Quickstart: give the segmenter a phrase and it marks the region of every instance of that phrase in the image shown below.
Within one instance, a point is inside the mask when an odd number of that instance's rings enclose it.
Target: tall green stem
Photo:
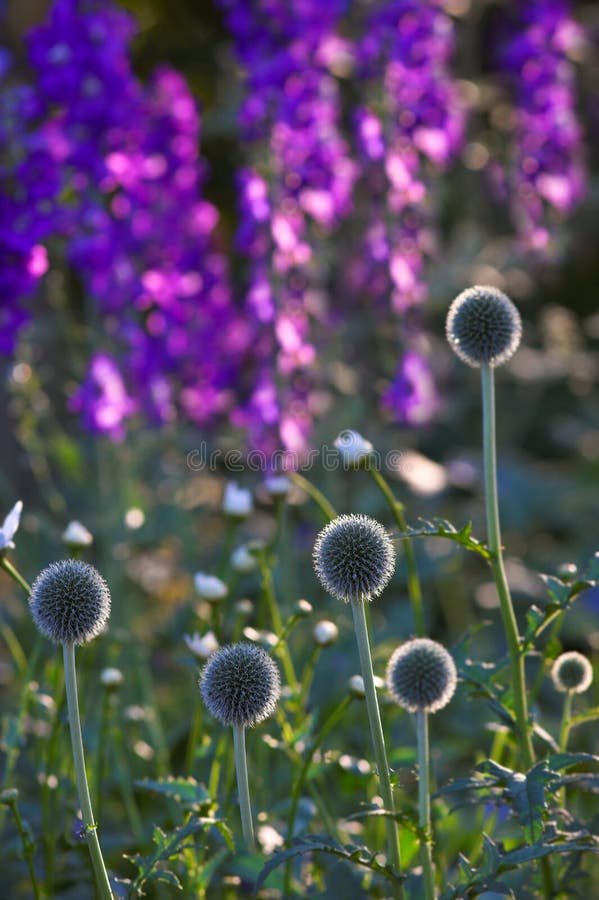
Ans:
[[[496,468],[494,369],[487,364],[481,364],[483,411],[483,445],[488,545],[492,555],[490,561],[493,576],[500,602],[500,608],[510,656],[512,689],[514,703],[518,741],[522,763],[529,770],[534,764],[535,760],[529,724],[523,653],[521,649],[516,619],[503,561],[498,503]],[[545,900],[551,900],[554,894],[551,864],[548,859],[541,859],[540,864]]]
[[[425,710],[419,709],[416,714],[417,726],[417,746],[419,779],[418,783],[419,805],[419,824],[423,834],[421,846],[421,861],[423,873],[425,900],[434,900],[435,896],[434,873],[432,858],[432,836],[430,798],[430,761],[428,727],[428,715]]]
[[[566,752],[568,743],[571,720],[573,692],[569,690],[565,695],[558,742],[560,752]],[[566,787],[562,786],[558,795],[562,807],[566,807]]]
[[[314,501],[320,509],[325,519],[329,521],[335,518],[337,514],[333,506],[321,491],[317,488],[307,479],[295,472],[290,472],[289,477],[296,485],[304,490]]]
[[[404,541],[404,550],[406,563],[408,592],[415,624],[416,633],[418,637],[425,636],[425,630],[421,587],[412,543],[409,539]],[[394,495],[388,483],[378,470],[373,467],[369,467],[369,471],[385,498],[399,528],[403,532],[407,532],[407,525],[404,513],[404,506]]]
[[[249,785],[245,741],[245,726],[233,726],[235,761],[239,802],[243,835],[248,850],[255,851],[256,847],[250,801]]]
[[[86,774],[82,737],[79,713],[75,661],[75,648],[73,644],[63,644],[63,653],[67,702],[73,757],[78,791],[86,837],[88,844],[93,865],[98,892],[102,900],[112,900],[113,896],[101,851],[97,831],[97,826],[94,820]]]
[[[378,702],[375,685],[369,639],[363,602],[351,602],[352,610],[365,693],[366,702],[373,747],[383,801],[385,809],[391,813],[395,813],[395,808]],[[389,861],[399,875],[401,871],[399,836],[396,819],[386,816],[385,821],[386,825]],[[397,885],[394,891],[395,897],[401,900],[403,893],[401,885]]]
[[[483,437],[484,467],[488,545],[492,555],[490,563],[499,599],[502,618],[509,651],[511,666],[512,688],[516,719],[517,734],[522,761],[528,770],[534,763],[534,754],[529,727],[523,656],[521,652],[516,618],[503,563],[498,503],[496,469],[495,426],[494,371],[487,363],[481,366],[483,407]]]

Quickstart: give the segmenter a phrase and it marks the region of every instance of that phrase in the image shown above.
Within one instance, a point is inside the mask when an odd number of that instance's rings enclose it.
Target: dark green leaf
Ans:
[[[462,545],[465,549],[476,552],[486,559],[491,559],[491,554],[488,548],[483,542],[471,537],[472,524],[469,522],[460,529],[447,520],[443,519],[425,520],[420,518],[418,527],[408,527],[407,531],[393,534],[394,539],[411,539],[417,537],[439,537],[452,540]]]
[[[193,806],[208,804],[210,799],[205,787],[197,782],[193,777],[183,778],[170,777],[162,780],[137,780],[135,783],[138,788],[155,792],[183,804]]]

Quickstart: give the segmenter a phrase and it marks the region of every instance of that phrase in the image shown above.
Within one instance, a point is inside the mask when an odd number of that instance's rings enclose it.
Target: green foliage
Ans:
[[[491,553],[486,544],[472,536],[472,523],[470,522],[459,528],[446,519],[436,518],[432,520],[418,519],[421,524],[417,527],[409,527],[405,532],[393,533],[393,537],[400,540],[411,539],[418,537],[435,537],[448,539],[458,543],[466,549],[477,553],[487,560],[491,558]]]
[[[343,845],[327,836],[307,835],[303,837],[293,839],[290,846],[273,854],[261,871],[255,884],[254,897],[271,873],[282,864],[296,857],[307,854],[320,853],[328,854],[350,863],[364,867],[381,876],[393,883],[400,884],[404,879],[397,876],[391,867],[380,862],[380,854],[363,845],[349,844]]]

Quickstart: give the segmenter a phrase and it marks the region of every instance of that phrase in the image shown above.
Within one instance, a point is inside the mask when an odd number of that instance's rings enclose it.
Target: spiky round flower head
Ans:
[[[93,566],[78,560],[68,559],[52,563],[39,574],[32,586],[29,604],[34,623],[40,632],[55,643],[81,645],[91,640],[104,630],[110,614],[111,600],[109,588],[100,574]]]
[[[592,682],[593,676],[592,665],[586,657],[576,651],[572,651],[560,655],[555,661],[551,670],[551,676],[555,687],[558,691],[565,692],[582,693],[586,691]]]
[[[522,330],[521,318],[517,309],[508,296],[495,287],[478,285],[465,290],[454,299],[449,308],[446,324],[446,333],[448,341],[459,358],[470,366],[478,367],[485,362],[494,367],[506,362],[514,353],[519,346]]]
[[[352,514],[335,517],[318,535],[312,552],[315,571],[325,590],[337,598],[349,602],[361,602],[368,601],[381,594],[393,574],[395,566],[395,551],[390,536],[381,524],[372,518],[361,514]]]
[[[452,657],[442,645],[427,638],[419,638],[408,641],[396,649],[389,660],[386,673],[387,686],[395,702],[409,712],[424,711],[432,714],[444,707],[451,699],[456,689],[457,675],[455,664]]]
[[[280,695],[280,678],[278,668],[268,653],[259,646],[243,642],[225,646],[213,654],[202,671],[199,684],[203,700],[209,712],[224,725],[252,727],[265,719],[273,713]]]

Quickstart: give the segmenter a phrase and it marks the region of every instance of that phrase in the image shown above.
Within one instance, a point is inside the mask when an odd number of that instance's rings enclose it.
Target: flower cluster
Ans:
[[[28,35],[29,60],[35,77],[36,126],[24,142],[24,159],[15,176],[22,185],[24,173],[53,215],[43,237],[60,237],[69,260],[79,274],[118,357],[101,351],[91,359],[87,378],[71,402],[89,427],[119,439],[129,416],[139,410],[156,422],[170,421],[179,409],[190,420],[203,424],[229,408],[241,358],[249,342],[249,331],[232,304],[225,257],[214,248],[213,233],[219,214],[202,198],[203,166],[198,156],[199,118],[196,105],[182,77],[164,66],[155,72],[147,85],[142,85],[131,70],[130,43],[135,30],[131,17],[115,6],[90,0],[55,0],[48,21]],[[30,191],[25,205],[30,219],[21,221],[14,210],[9,224],[18,234],[31,235],[31,224],[40,229]],[[37,272],[43,268],[44,256],[29,250],[27,266]]]
[[[576,113],[575,70],[572,61],[579,52],[583,39],[583,32],[570,16],[568,0],[532,0],[524,4],[513,4],[513,16],[504,28],[499,55],[500,68],[512,85],[515,110],[513,157],[506,173],[504,187],[509,196],[515,223],[526,245],[534,249],[542,249],[547,245],[550,235],[547,212],[551,210],[560,217],[569,214],[583,196],[585,185],[585,168],[582,156],[582,136]]]
[[[359,254],[351,273],[354,289],[380,300],[390,297],[392,310],[402,316],[402,342],[407,348],[383,402],[395,419],[408,423],[426,422],[437,409],[438,401],[430,370],[415,344],[420,325],[414,311],[426,297],[424,270],[426,257],[433,252],[435,242],[430,207],[433,199],[426,167],[441,170],[451,162],[461,145],[465,118],[457,89],[448,69],[453,47],[453,25],[439,0],[380,0],[369,14],[357,50],[362,77],[372,85],[370,101],[358,110],[355,118],[357,146],[363,162],[363,187],[372,198],[370,220],[365,223],[363,252]]]
[[[331,231],[349,210],[356,169],[340,130],[340,106],[338,86],[332,72],[344,64],[348,48],[334,31],[346,4],[339,0],[324,5],[314,0],[257,0],[253,3],[219,0],[235,43],[236,55],[244,70],[246,98],[239,112],[240,127],[256,163],[239,172],[240,224],[237,239],[238,248],[248,261],[247,309],[256,324],[257,379],[248,404],[237,412],[236,422],[249,428],[251,441],[264,446],[269,436],[294,454],[305,450],[311,428],[310,377],[316,354],[311,338],[311,320],[316,314],[318,293],[322,290],[322,262],[318,250],[323,235]],[[276,386],[282,375],[287,388],[282,392]]]

